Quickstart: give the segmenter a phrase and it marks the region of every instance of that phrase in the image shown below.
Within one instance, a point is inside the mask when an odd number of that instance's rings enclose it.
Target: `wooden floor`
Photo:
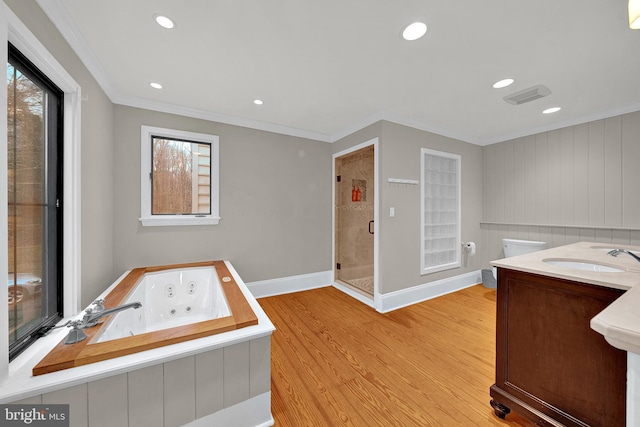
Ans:
[[[381,314],[332,287],[259,299],[261,305],[277,329],[272,336],[272,412],[276,426],[352,426],[356,427],[383,426],[534,426],[516,414],[509,414],[505,420],[498,419],[490,406],[489,388],[494,381],[495,323],[495,292],[479,285],[386,314]]]

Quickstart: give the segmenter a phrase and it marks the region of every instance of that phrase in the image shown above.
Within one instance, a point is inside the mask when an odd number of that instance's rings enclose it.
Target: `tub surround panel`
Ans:
[[[250,364],[250,351],[249,342],[244,342],[229,346],[224,348],[224,382],[223,386],[224,390],[224,406],[229,407],[248,399],[250,396],[250,369],[246,369]]]
[[[28,405],[29,404],[41,404],[43,399],[41,395],[36,395],[38,396],[35,396],[16,401],[11,403]]]
[[[63,339],[33,370],[33,375],[39,375],[133,353],[216,334],[257,324],[258,320],[223,261],[208,262],[139,268],[133,270],[113,289],[105,296],[105,307],[109,308],[121,305],[144,274],[159,271],[195,267],[215,267],[222,287],[232,312],[231,316],[204,321],[188,325],[97,343],[95,339],[106,325],[106,322],[84,330],[87,336],[85,340],[72,345],[65,345]]]
[[[94,381],[35,396],[11,403],[38,404],[43,403],[70,403],[71,427],[124,426],[135,427],[139,426],[226,425],[241,426],[272,425],[270,410],[270,380],[265,391],[261,392],[264,387],[265,378],[270,378],[270,352],[269,337],[263,337],[233,346],[225,360],[222,348]],[[211,424],[211,420],[224,420],[222,424]],[[218,381],[206,382],[209,378],[218,377]],[[245,424],[246,419],[251,419],[255,424]],[[262,387],[251,387],[250,384],[262,384]],[[245,410],[253,411],[249,416]],[[224,397],[227,392],[232,395]]]
[[[125,426],[128,424],[128,411],[119,409],[120,408],[127,408],[128,403],[127,380],[127,374],[120,374],[88,383],[88,407],[89,411],[88,424],[92,427],[102,427]]]
[[[168,427],[181,426],[196,419],[195,357],[191,356],[169,362],[164,364],[164,426]]]
[[[156,365],[130,372],[127,374],[128,386],[128,413],[129,427],[162,426],[164,421],[162,412],[157,409],[163,407],[163,365]]]
[[[270,357],[264,357],[270,354],[271,344],[271,339],[266,337],[250,341],[250,383],[249,390],[251,396],[256,396],[266,392],[270,389],[271,380],[270,375]]]
[[[224,408],[224,389],[223,391],[224,379],[223,371],[224,365],[224,353],[223,349],[220,349],[196,355],[195,360],[195,364],[197,374],[195,379],[196,393],[196,418],[201,418],[216,412]],[[262,339],[271,340],[266,337]],[[269,368],[268,373],[271,373]]]
[[[62,390],[47,393],[42,395],[42,404],[69,404],[69,427],[86,427],[88,420],[88,405],[87,398],[88,388],[87,384],[82,384]],[[133,427],[130,423],[129,427]]]

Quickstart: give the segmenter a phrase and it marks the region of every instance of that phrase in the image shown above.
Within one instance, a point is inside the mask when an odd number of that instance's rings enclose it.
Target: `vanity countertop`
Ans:
[[[624,294],[592,319],[590,325],[592,329],[602,334],[611,345],[617,348],[638,354],[640,354],[640,264],[626,253],[615,257],[606,254],[610,249],[619,248],[640,252],[640,247],[625,245],[581,242],[518,256],[497,260],[490,263],[496,267],[520,271],[600,286],[625,290]],[[620,269],[622,272],[599,272],[582,270],[554,265],[544,261],[550,260],[589,263]]]

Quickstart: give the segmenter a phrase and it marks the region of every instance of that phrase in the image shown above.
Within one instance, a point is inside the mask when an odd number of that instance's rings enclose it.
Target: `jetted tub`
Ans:
[[[221,284],[214,267],[195,267],[174,269],[144,274],[131,293],[123,303],[141,302],[142,307],[138,309],[129,309],[116,313],[112,317],[95,337],[94,342],[98,343],[120,338],[181,326],[231,315]]]
[[[142,308],[125,310],[103,317],[98,325],[83,330],[87,336],[86,340],[73,344],[64,344],[63,340],[32,369],[34,376],[95,362],[224,332],[258,324],[258,319],[222,260],[198,263],[138,268],[128,273],[105,297],[104,306],[107,309],[136,301],[142,302]]]

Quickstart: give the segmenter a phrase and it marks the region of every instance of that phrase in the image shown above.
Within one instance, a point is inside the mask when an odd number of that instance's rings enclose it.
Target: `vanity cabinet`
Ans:
[[[491,404],[497,417],[504,418],[512,410],[542,426],[625,426],[627,353],[609,345],[601,335],[590,328],[590,319],[623,294],[621,290],[517,271],[503,268],[498,269],[496,340],[496,383],[490,388]]]

